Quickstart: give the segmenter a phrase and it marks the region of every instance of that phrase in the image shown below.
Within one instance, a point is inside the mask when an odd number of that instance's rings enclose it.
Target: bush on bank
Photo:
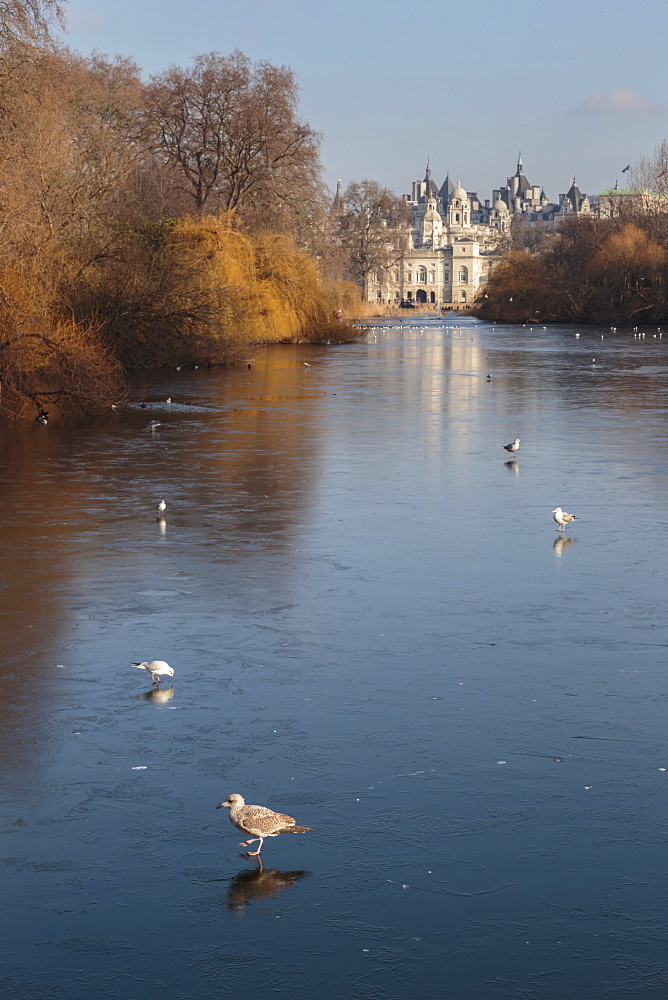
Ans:
[[[552,239],[536,252],[525,250],[511,250],[495,267],[482,297],[476,305],[475,314],[491,321],[522,322],[584,322],[626,325],[662,321],[668,318],[666,291],[668,284],[668,215],[646,214],[631,218],[603,219],[583,217],[565,221]]]
[[[106,342],[123,365],[132,368],[180,363],[233,364],[244,361],[261,344],[355,339],[360,333],[350,324],[335,321],[339,291],[324,287],[313,261],[284,234],[247,234],[236,229],[233,217],[183,218],[163,225],[127,233],[121,268],[117,260],[103,264],[100,273],[74,293],[78,317],[96,316]]]
[[[234,364],[247,361],[258,346],[275,343],[351,341],[362,335],[350,322],[337,322],[336,311],[351,291],[344,286],[325,288],[313,261],[284,234],[249,235],[236,230],[233,218],[202,218],[186,218],[127,230],[112,256],[78,275],[72,266],[61,268],[61,285],[48,284],[54,268],[45,266],[43,275],[38,262],[21,269],[6,268],[0,276],[0,366],[0,416],[13,419],[48,403],[57,403],[63,411],[79,414],[101,412],[123,396],[124,369],[181,364]]]

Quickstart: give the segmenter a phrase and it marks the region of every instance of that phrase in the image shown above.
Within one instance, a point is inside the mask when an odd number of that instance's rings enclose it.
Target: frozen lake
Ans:
[[[364,343],[333,347],[280,347],[261,352],[251,369],[158,372],[148,382],[147,404],[81,427],[31,426],[0,430],[2,497],[0,767],[2,778],[1,1000],[213,1000],[222,996],[421,1000],[664,1000],[668,993],[666,898],[668,773],[667,567],[668,535],[668,336],[588,329],[492,327],[468,318],[411,319],[373,329]],[[264,841],[263,866],[243,856],[227,811],[214,808],[232,792],[291,815],[314,831]],[[131,660],[167,659],[177,673],[156,696]],[[559,505],[580,518],[559,535],[550,512]],[[523,440],[514,462],[501,447],[517,436]],[[154,516],[160,498],[168,503],[165,523]]]

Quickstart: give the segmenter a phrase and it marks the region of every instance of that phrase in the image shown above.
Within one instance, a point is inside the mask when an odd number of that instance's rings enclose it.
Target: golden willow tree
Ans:
[[[53,403],[70,414],[100,412],[124,395],[124,367],[194,361],[233,362],[247,357],[254,344],[274,340],[354,337],[351,327],[332,325],[337,302],[324,290],[319,272],[288,236],[300,209],[319,202],[317,137],[296,115],[296,89],[290,71],[262,64],[255,66],[238,52],[229,58],[201,56],[190,76],[174,70],[146,86],[135,63],[125,59],[85,58],[48,42],[48,25],[60,12],[56,3],[5,4],[6,16],[0,48],[0,417],[13,418]],[[197,113],[191,103],[174,157],[167,142],[168,95],[192,93],[208,95]],[[179,131],[172,116],[172,138]]]

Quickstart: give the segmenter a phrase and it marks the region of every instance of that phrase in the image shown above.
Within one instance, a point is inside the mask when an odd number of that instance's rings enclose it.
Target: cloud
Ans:
[[[100,12],[95,12],[85,6],[79,5],[70,6],[65,9],[66,20],[68,27],[73,30],[82,30],[93,29],[105,26],[109,20],[108,15]]]
[[[635,89],[624,87],[606,92],[600,92],[590,95],[579,107],[575,109],[575,113],[592,115],[605,114],[615,114],[619,115],[632,114],[643,114],[658,110],[656,103]]]

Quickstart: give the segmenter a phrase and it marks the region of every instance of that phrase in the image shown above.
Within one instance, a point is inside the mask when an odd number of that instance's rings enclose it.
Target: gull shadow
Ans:
[[[555,557],[560,557],[565,550],[577,540],[576,538],[563,535],[561,535],[555,539],[552,546]]]
[[[174,687],[173,685],[167,688],[154,688],[148,691],[139,694],[137,698],[157,704],[162,704],[172,699],[174,695]]]
[[[510,471],[516,476],[520,474],[520,467],[518,462],[514,458],[504,462],[505,467]]]
[[[227,904],[229,909],[240,912],[253,903],[260,902],[275,896],[302,879],[310,876],[310,872],[302,870],[292,871],[281,871],[275,868],[264,868],[262,861],[258,858],[259,868],[243,869],[231,879],[228,889],[227,898]]]

